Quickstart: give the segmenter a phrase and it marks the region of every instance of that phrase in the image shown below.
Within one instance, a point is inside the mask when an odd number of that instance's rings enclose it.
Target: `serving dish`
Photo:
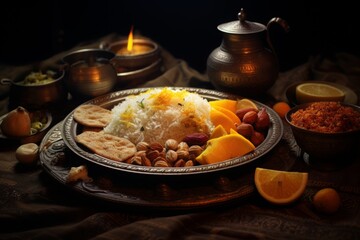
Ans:
[[[268,130],[266,138],[254,151],[244,156],[227,160],[219,163],[189,167],[157,167],[139,166],[111,160],[100,156],[79,145],[75,140],[76,135],[80,133],[82,127],[73,119],[74,111],[70,112],[63,120],[62,134],[64,142],[69,149],[78,156],[91,162],[105,167],[125,172],[137,174],[143,174],[167,176],[203,174],[205,173],[214,172],[236,167],[247,164],[256,160],[263,156],[276,146],[283,134],[283,128],[282,121],[278,115],[269,107],[259,102],[255,101],[253,102],[260,108],[266,108],[270,118],[271,125]],[[108,94],[91,100],[82,104],[94,104],[109,109],[121,102],[129,95],[135,95],[148,90],[150,88],[139,88],[135,89],[125,90]],[[237,99],[241,97],[217,91],[197,88],[172,88],[173,89],[183,89],[193,93],[197,93],[207,100],[226,99]]]
[[[305,82],[299,82],[292,84],[288,86],[285,93],[288,101],[292,106],[298,105],[299,104],[296,99],[296,88],[299,84],[306,83],[321,83],[331,85],[343,91],[345,95],[344,103],[353,104],[358,104],[358,97],[356,93],[351,89],[348,87],[344,85],[332,82],[324,81],[307,81]]]
[[[350,163],[357,154],[360,146],[360,129],[354,129],[350,131],[332,132],[322,132],[318,130],[308,129],[297,125],[292,122],[293,118],[293,114],[300,110],[305,110],[314,103],[306,103],[298,105],[288,111],[285,117],[286,122],[290,127],[297,145],[301,148],[305,162],[321,170],[335,170]],[[352,104],[340,103],[342,107],[350,108],[354,111],[360,113],[360,107]],[[341,120],[335,121],[331,122],[337,122],[337,126],[341,125],[353,127],[356,125],[346,120],[341,124]],[[349,119],[349,116],[342,115],[342,119]],[[315,125],[316,121],[312,121],[313,126]],[[322,116],[318,113],[322,110],[317,110],[317,114]],[[312,115],[310,113],[301,115]],[[326,119],[331,118],[328,115]],[[340,114],[338,110],[336,114]],[[324,129],[324,124],[321,125]],[[318,119],[322,119],[319,116]]]
[[[297,145],[290,149],[286,141],[280,141],[273,150],[259,161],[244,165],[239,168],[230,168],[223,171],[212,172],[208,174],[186,175],[167,177],[163,175],[139,175],[100,166],[79,156],[68,148],[63,139],[62,132],[64,121],[61,121],[50,129],[40,144],[40,162],[45,172],[59,184],[71,193],[78,193],[91,199],[111,204],[115,207],[119,206],[133,207],[137,210],[141,207],[165,211],[172,210],[180,210],[204,208],[239,202],[247,198],[256,192],[253,179],[255,167],[259,167],[289,171],[295,168]],[[93,180],[88,182],[80,181],[68,184],[66,180],[71,168],[85,165],[88,170],[88,175]],[[288,131],[283,137],[290,136]]]
[[[30,110],[34,110],[45,109],[51,107],[64,101],[67,96],[67,92],[64,85],[65,71],[54,67],[44,67],[39,68],[35,68],[35,67],[30,70],[25,70],[21,72],[16,76],[12,79],[4,78],[0,80],[0,85],[9,87],[9,107],[14,108],[17,106],[22,106]],[[53,80],[47,82],[36,84],[23,84],[24,80],[28,76],[32,73],[51,73]]]

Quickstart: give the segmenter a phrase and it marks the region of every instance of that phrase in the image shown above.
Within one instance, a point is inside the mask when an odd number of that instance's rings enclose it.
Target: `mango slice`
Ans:
[[[209,101],[209,103],[211,107],[215,107],[217,106],[225,108],[235,113],[237,109],[237,100],[225,99],[221,99],[219,100]]]
[[[220,162],[226,160],[233,158],[242,156],[254,150],[255,146],[247,139],[241,135],[233,132],[232,134],[228,134],[220,137],[209,140],[207,143],[206,149],[195,159],[201,164],[208,164]]]

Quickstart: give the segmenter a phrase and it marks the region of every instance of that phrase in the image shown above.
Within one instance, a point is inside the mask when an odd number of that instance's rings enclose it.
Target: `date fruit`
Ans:
[[[270,119],[268,113],[267,113],[265,108],[263,108],[258,112],[257,116],[258,115],[257,121],[255,122],[255,126],[254,126],[257,131],[263,131],[267,129],[270,125]]]
[[[188,134],[183,140],[183,142],[186,142],[189,146],[196,145],[202,146],[202,145],[206,144],[209,139],[209,136],[207,134],[203,133],[191,133],[193,134]]]
[[[256,131],[255,130],[253,134],[250,139],[250,141],[255,145],[253,146],[257,146],[261,144],[265,139],[264,135],[260,132]]]
[[[258,118],[258,113],[254,111],[251,111],[247,112],[244,116],[242,120],[242,122],[250,124],[255,124],[253,123],[257,122]]]
[[[237,126],[237,132],[245,137],[245,138],[250,139],[250,138],[253,134],[254,133],[254,129],[252,125],[248,123],[244,123],[245,122],[241,123],[241,124]]]
[[[248,108],[243,108],[236,111],[236,114],[241,121],[243,121],[244,116],[247,112],[252,111],[258,112],[258,110],[254,108],[250,107],[246,107]]]

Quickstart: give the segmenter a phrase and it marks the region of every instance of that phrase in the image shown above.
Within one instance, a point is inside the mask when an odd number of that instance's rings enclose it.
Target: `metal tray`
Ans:
[[[269,107],[259,102],[253,100],[256,105],[260,108],[265,108],[269,115],[271,123],[265,140],[252,152],[244,156],[231,159],[221,162],[213,164],[195,166],[191,167],[154,167],[133,165],[121,162],[114,161],[98,155],[83,147],[75,141],[75,136],[80,133],[81,129],[80,125],[73,118],[74,111],[70,112],[65,118],[63,122],[62,132],[63,140],[67,147],[78,156],[91,162],[113,169],[137,174],[164,175],[184,175],[205,174],[211,172],[219,171],[247,164],[263,156],[271,150],[281,139],[283,132],[283,124],[281,118]],[[109,109],[123,101],[128,95],[135,95],[148,90],[150,88],[139,88],[135,89],[125,90],[108,94],[83,103],[84,104],[94,104]],[[184,89],[190,92],[198,93],[200,95],[204,98],[209,100],[224,99],[239,99],[239,96],[229,94],[217,91],[197,88],[181,88],[171,87],[171,89]]]
[[[290,171],[296,164],[297,156],[286,141],[282,141],[270,152],[260,160],[238,167],[230,168],[205,174],[167,176],[163,175],[142,175],[124,171],[119,171],[82,158],[69,149],[64,142],[62,134],[63,122],[59,122],[46,135],[40,145],[40,162],[44,170],[63,187],[68,188],[71,192],[79,193],[91,199],[116,206],[138,209],[146,209],[166,211],[171,210],[201,209],[216,206],[235,204],[250,197],[256,192],[254,182],[254,172],[256,167]],[[88,182],[79,181],[74,183],[67,183],[66,179],[71,167],[77,167],[81,165],[87,166],[88,174],[94,181]],[[290,128],[287,133],[291,134]]]

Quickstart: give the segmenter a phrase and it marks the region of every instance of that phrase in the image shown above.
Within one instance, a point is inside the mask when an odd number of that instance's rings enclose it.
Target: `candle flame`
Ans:
[[[129,34],[128,37],[127,49],[130,53],[132,51],[133,47],[133,26],[131,26],[131,29]]]

